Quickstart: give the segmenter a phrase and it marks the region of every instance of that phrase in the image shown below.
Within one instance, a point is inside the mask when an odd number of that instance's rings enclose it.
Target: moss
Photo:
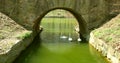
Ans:
[[[27,38],[31,36],[31,32],[26,32],[24,33],[23,33],[16,37],[19,39],[22,39]]]

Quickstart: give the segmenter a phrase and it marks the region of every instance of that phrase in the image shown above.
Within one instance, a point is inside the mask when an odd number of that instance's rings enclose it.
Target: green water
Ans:
[[[75,22],[71,21],[67,22],[63,21],[57,21],[56,23],[56,21],[50,22],[50,21],[50,17],[48,22],[48,18],[47,18],[43,20],[42,25],[44,28],[44,30],[41,35],[38,35],[34,40],[32,44],[21,53],[21,55],[12,63],[108,63],[98,52],[87,43],[81,43],[77,42],[77,35],[73,30],[72,32],[73,28],[74,24],[75,26]],[[72,42],[68,41],[68,38],[71,37],[73,38],[73,41]],[[59,38],[64,35],[68,37],[66,38]],[[62,23],[64,22],[64,24],[60,24]],[[58,19],[57,19],[55,20],[60,20]],[[63,20],[65,20],[64,18]],[[52,18],[51,20],[52,21]]]
[[[103,57],[96,51],[86,43],[79,43],[81,44],[75,43],[41,43],[38,41],[35,42],[31,44],[33,45],[29,45],[31,46],[29,47],[24,51],[21,53],[20,57],[18,57],[14,63],[107,63]]]

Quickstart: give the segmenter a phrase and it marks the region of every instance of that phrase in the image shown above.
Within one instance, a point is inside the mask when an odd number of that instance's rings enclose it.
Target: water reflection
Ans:
[[[51,42],[47,43],[39,40],[39,37],[36,37],[36,38],[32,44],[24,51],[21,54],[16,60],[14,63],[108,63],[97,53],[96,52],[96,51],[91,48],[93,47],[88,47],[90,46],[86,43],[76,44],[78,43],[72,42],[73,43],[69,42],[71,43],[64,42],[66,43],[61,42],[63,43],[59,42],[53,43]]]
[[[68,18],[70,19],[66,18],[54,18],[54,20],[51,19],[53,18],[44,18],[41,23],[41,26],[44,28],[44,32],[43,30],[41,37],[42,35],[42,39],[46,39],[48,40],[44,42],[49,42],[51,39],[53,43],[54,42],[58,41],[61,42],[59,41],[64,42],[73,41],[77,41],[78,37],[78,34],[75,32],[74,27],[75,27],[77,22],[75,18]],[[53,39],[54,37],[55,41]],[[71,37],[72,40],[70,40]],[[48,37],[49,36],[51,37]]]
[[[87,43],[79,43],[77,40],[78,36],[74,30],[74,26],[75,26],[77,21],[75,20],[77,19],[69,18],[70,19],[66,18],[54,18],[54,21],[53,18],[44,18],[41,23],[41,25],[44,29],[42,33],[36,37],[31,45],[23,51],[19,57],[13,62],[16,63],[107,63],[104,59],[104,58],[99,55],[96,51],[91,48],[93,47],[89,47],[89,44]],[[69,41],[70,36],[72,39],[72,41]]]

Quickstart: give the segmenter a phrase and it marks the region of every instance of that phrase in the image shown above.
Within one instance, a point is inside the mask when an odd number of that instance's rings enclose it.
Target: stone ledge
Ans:
[[[103,56],[104,56],[112,63],[120,63],[120,53],[113,48],[112,45],[108,44],[104,41],[95,37],[93,33],[91,31],[90,36],[90,38],[89,43],[97,50],[103,54]]]
[[[11,47],[9,51],[6,53],[0,55],[0,63],[12,63],[19,54],[28,46],[30,45],[28,44],[31,44],[34,38],[34,37],[31,32],[31,36],[30,36],[19,41]]]

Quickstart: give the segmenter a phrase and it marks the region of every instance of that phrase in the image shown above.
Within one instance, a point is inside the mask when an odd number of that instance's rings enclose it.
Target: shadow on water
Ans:
[[[39,35],[35,37],[35,38],[30,46],[26,48],[27,49],[23,51],[19,56],[13,63],[107,63],[104,59],[104,58],[99,55],[99,54],[95,52],[96,51],[90,48],[92,47],[89,47],[89,44],[84,42],[80,43],[77,40],[78,36],[77,35],[73,29],[74,29],[71,24],[75,22],[71,21],[69,22],[71,23],[62,24],[65,23],[65,18],[62,22],[61,20],[59,21],[54,21],[52,22],[47,20],[46,18],[43,22],[44,31]],[[67,40],[71,37],[73,40],[71,41]],[[57,18],[56,20],[58,20]],[[70,20],[72,20],[71,18]],[[61,37],[62,35],[62,39]],[[49,19],[50,20],[50,17]],[[47,23],[49,24],[46,24]],[[54,24],[55,23],[57,24]]]
[[[32,44],[21,53],[20,56],[12,63],[108,63],[103,59],[104,58],[99,55],[101,54],[98,54],[91,46],[90,48],[88,43],[82,43],[78,44],[73,42],[65,43],[43,43],[43,42],[40,37],[39,34],[34,40]]]
[[[36,53],[41,46],[41,39],[39,35],[37,35],[33,41],[35,42],[31,42],[33,43],[29,45],[26,49],[26,50],[23,51],[16,59],[13,63],[29,63],[27,61],[27,57],[29,57]]]

